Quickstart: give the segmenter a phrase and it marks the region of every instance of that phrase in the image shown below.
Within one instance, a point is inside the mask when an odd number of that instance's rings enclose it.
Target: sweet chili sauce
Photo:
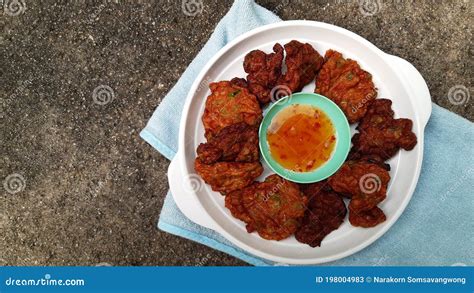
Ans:
[[[267,140],[272,157],[281,165],[287,169],[297,172],[306,172],[311,171],[319,167],[329,160],[335,147],[336,141],[335,130],[331,121],[325,113],[312,105],[295,104],[289,106],[282,110],[273,118],[267,131]]]

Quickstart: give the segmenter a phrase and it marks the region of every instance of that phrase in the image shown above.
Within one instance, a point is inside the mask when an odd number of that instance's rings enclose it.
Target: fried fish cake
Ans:
[[[292,39],[292,41],[284,45],[286,53],[286,57],[285,62],[287,70],[285,74],[281,76],[278,82],[278,86],[283,86],[288,88],[290,92],[288,94],[301,91],[305,85],[309,83],[315,79],[317,72],[321,69],[324,59],[309,43],[302,43]]]
[[[349,208],[354,211],[359,211],[357,212],[371,210],[384,200],[385,200],[386,196],[386,189],[381,189],[381,191],[366,191],[362,193],[352,196],[349,204]],[[369,188],[373,188],[375,189],[377,185],[382,183],[378,183],[378,179],[374,176],[372,180],[375,183],[370,183]],[[365,179],[366,182],[370,179]],[[361,180],[364,182],[364,179]]]
[[[229,193],[225,196],[225,205],[230,211],[233,216],[234,217],[246,223],[251,223],[253,220],[248,213],[242,202],[243,194],[246,192],[255,192],[256,190],[255,184],[261,184],[260,189],[263,189],[263,183],[256,183],[256,182],[251,185],[245,188],[233,191]],[[248,226],[247,224],[246,228],[249,233],[254,231],[253,227]]]
[[[259,159],[258,132],[257,126],[251,126],[243,122],[242,122],[225,127],[222,129],[206,143],[201,143],[197,149],[198,160],[205,164],[211,164],[220,161],[253,162],[260,160]]]
[[[207,184],[211,186],[212,190],[225,194],[235,190],[241,189],[251,184],[258,177],[262,174],[263,168],[260,162],[242,163],[244,162],[218,162],[211,164],[203,164],[198,158],[195,162],[195,170]]]
[[[307,199],[300,191],[298,185],[284,179],[279,176],[274,174],[267,177],[264,182],[257,182],[246,188],[229,193],[226,197],[226,206],[231,212],[233,216],[245,222],[248,233],[255,231],[263,238],[270,240],[282,240],[292,235],[300,225],[303,218],[306,207]]]
[[[387,187],[390,179],[390,176],[387,170],[378,164],[364,161],[347,161],[342,166],[335,174],[328,179],[328,183],[334,191],[352,199],[349,205],[353,210],[362,211],[371,209],[386,198]]]
[[[308,209],[305,214],[302,224],[295,234],[295,238],[301,243],[305,243],[312,247],[320,246],[322,240],[329,234],[340,227],[344,220],[347,212],[346,206],[341,196],[330,190],[325,182],[310,184],[304,187],[304,193],[309,199]]]
[[[272,88],[274,88],[281,74],[282,65],[284,54],[284,48],[278,43],[273,46],[274,53],[267,54],[260,50],[254,50],[250,52],[245,56],[244,65],[244,69],[247,74],[247,82],[249,91],[254,94],[262,105],[269,103],[271,99],[271,94]]]
[[[363,70],[356,61],[343,58],[342,54],[333,50],[328,50],[325,55],[325,61],[318,75],[316,82],[316,87],[315,92],[327,97],[336,103],[343,111],[351,124],[357,122],[367,113],[367,108],[369,103],[376,98],[377,94],[372,78],[371,74]]]
[[[347,161],[362,161],[370,163],[376,164],[388,171],[392,170],[390,164],[386,163],[383,158],[377,155],[372,155],[374,154],[367,155],[356,152],[354,149],[351,149],[350,153],[349,153]]]
[[[374,227],[386,220],[386,217],[383,211],[379,207],[375,207],[366,211],[354,211],[349,208],[349,220],[352,225],[358,227],[369,228]]]
[[[231,84],[239,87],[248,88],[248,84],[246,80],[247,79],[236,77],[234,77],[234,78],[230,80],[230,82]]]
[[[413,149],[417,143],[417,137],[412,131],[412,121],[408,119],[394,119],[391,107],[391,101],[386,99],[376,99],[370,106],[366,116],[361,121],[357,128],[359,132],[352,137],[353,151],[366,155],[377,155],[384,159],[388,159],[396,154],[400,148],[407,150]]]
[[[328,183],[327,184],[327,180],[323,180],[323,181],[313,183],[305,184],[299,184],[300,189],[308,198],[308,206],[309,208],[312,201],[311,202],[311,197],[316,194],[323,193],[331,192],[332,190]]]
[[[392,109],[392,101],[388,99],[374,99],[368,107],[366,114],[360,122],[357,127],[358,130],[364,130],[373,127],[382,127],[391,121],[394,117],[394,112]]]
[[[207,97],[204,113],[202,119],[205,130],[205,137],[209,140],[211,138],[224,127],[241,122],[245,122],[249,125],[258,125],[262,119],[262,111],[256,97],[248,91],[248,89],[227,81],[221,81],[214,83],[210,83],[211,95]]]

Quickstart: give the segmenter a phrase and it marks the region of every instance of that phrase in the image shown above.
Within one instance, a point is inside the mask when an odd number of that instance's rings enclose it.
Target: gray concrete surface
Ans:
[[[186,16],[181,9],[181,1],[152,1],[135,4],[123,2],[60,1],[56,2],[24,0],[27,9],[16,11],[7,7],[0,16],[1,84],[1,158],[0,177],[4,183],[8,178],[13,185],[2,188],[0,218],[0,265],[95,265],[103,262],[112,265],[245,265],[241,261],[201,245],[158,231],[155,226],[168,186],[166,173],[169,162],[139,138],[138,134],[156,107],[209,37],[215,25],[231,5],[231,1],[203,0],[203,12],[193,16]],[[357,1],[291,1],[283,5],[275,1],[261,0],[260,4],[276,12],[284,19],[313,19],[338,25],[360,34],[386,52],[400,56],[412,62],[424,76],[429,86],[434,102],[473,121],[474,116],[472,92],[473,60],[473,1],[427,1],[381,0],[373,15],[365,16]],[[104,106],[93,103],[93,90],[100,85],[108,85],[114,90],[115,99]],[[450,103],[448,91],[465,87],[468,91]],[[15,187],[13,174],[20,174],[23,180]]]

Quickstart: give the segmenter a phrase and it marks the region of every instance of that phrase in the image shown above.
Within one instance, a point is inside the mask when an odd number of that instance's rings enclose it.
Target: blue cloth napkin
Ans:
[[[472,123],[433,104],[433,112],[425,132],[425,151],[421,175],[416,190],[410,203],[395,225],[382,237],[365,250],[328,265],[473,265],[474,253],[474,200],[473,196],[474,168],[474,128]],[[184,100],[195,78],[209,59],[231,40],[245,32],[262,25],[280,21],[276,15],[256,4],[251,0],[237,0],[226,15],[219,23],[209,40],[172,89],[157,108],[140,136],[171,161],[177,150],[179,124]],[[270,261],[256,257],[238,248],[215,232],[195,224],[186,218],[177,207],[170,193],[168,191],[160,216],[158,224],[159,229],[206,245],[234,256],[253,265],[276,265]]]

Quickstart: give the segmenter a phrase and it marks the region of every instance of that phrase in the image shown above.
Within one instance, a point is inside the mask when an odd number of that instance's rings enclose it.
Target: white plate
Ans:
[[[197,77],[188,95],[184,108],[180,126],[178,153],[171,163],[168,174],[171,192],[180,210],[193,222],[216,231],[237,246],[257,256],[280,263],[297,264],[316,264],[337,260],[361,250],[383,235],[397,220],[410,200],[419,176],[423,154],[423,132],[431,112],[431,99],[426,83],[418,71],[408,62],[400,58],[386,54],[365,39],[347,30],[328,24],[309,21],[288,21],[262,27],[246,33],[227,45],[215,55]],[[271,53],[272,46],[277,42],[284,44],[293,39],[311,44],[322,55],[331,48],[343,53],[344,57],[355,59],[362,67],[373,75],[373,80],[378,90],[378,98],[391,98],[396,116],[413,119],[413,130],[418,138],[418,143],[412,151],[401,151],[389,161],[391,168],[391,178],[387,198],[380,206],[387,216],[387,220],[382,224],[370,229],[352,227],[347,219],[341,227],[327,236],[322,242],[321,247],[313,248],[298,242],[293,237],[280,241],[271,241],[263,239],[254,232],[250,234],[246,232],[244,223],[234,218],[224,204],[224,196],[212,191],[208,185],[204,184],[194,170],[195,151],[198,145],[205,140],[203,125],[201,121],[206,98],[210,93],[208,86],[210,82],[246,76],[242,64],[245,56],[250,50],[259,49]],[[266,165],[265,172],[258,180],[262,180],[271,173]],[[309,84],[303,91],[313,92],[315,84]]]

